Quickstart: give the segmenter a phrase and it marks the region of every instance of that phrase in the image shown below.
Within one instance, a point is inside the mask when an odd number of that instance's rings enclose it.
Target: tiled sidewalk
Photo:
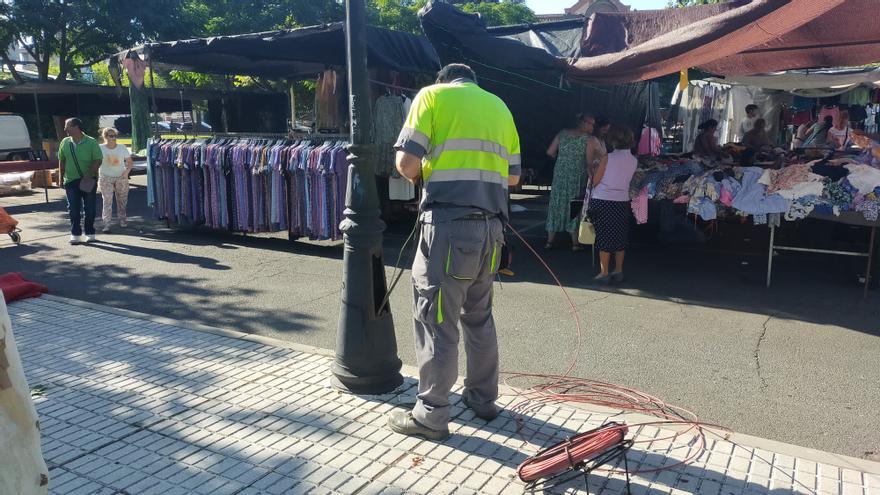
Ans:
[[[359,397],[337,392],[327,386],[329,357],[323,353],[229,331],[201,329],[167,320],[54,297],[45,297],[10,304],[10,315],[30,385],[45,387],[45,394],[35,399],[43,430],[43,451],[50,468],[50,490],[58,494],[231,494],[522,493],[525,487],[515,476],[515,467],[545,441],[521,438],[515,421],[506,413],[488,425],[460,406],[454,409],[453,437],[441,444],[396,435],[385,429],[385,412],[414,403],[414,379],[408,378],[399,395]],[[632,494],[698,493],[711,495],[802,493],[880,495],[880,465],[764,441],[735,436],[729,441],[709,437],[709,449],[694,463],[668,471],[633,475]],[[609,413],[565,405],[546,406],[527,421],[529,429],[562,436],[600,425]],[[631,470],[672,464],[688,456],[692,446],[659,441],[629,453]],[[590,476],[591,493],[625,494],[623,476],[601,474]],[[550,493],[586,493],[582,478],[552,489]],[[655,428],[642,435],[667,436]],[[501,404],[515,400],[514,395],[504,395]]]

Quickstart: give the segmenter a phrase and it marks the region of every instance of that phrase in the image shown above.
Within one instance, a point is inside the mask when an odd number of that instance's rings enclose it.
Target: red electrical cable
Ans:
[[[628,431],[626,425],[613,423],[603,427],[577,435],[552,447],[520,464],[516,471],[521,481],[528,482],[549,477],[577,467],[583,462],[594,458],[614,447],[621,444]]]
[[[543,266],[560,288],[572,312],[577,330],[572,361],[561,375],[505,372],[507,384],[516,379],[533,381],[529,385],[514,387],[520,390],[521,401],[508,408],[518,423],[520,435],[531,437],[540,436],[553,440],[559,436],[550,436],[529,428],[522,417],[538,412],[544,405],[565,402],[586,403],[653,416],[660,420],[629,425],[625,431],[619,428],[615,432],[618,444],[629,430],[634,432],[633,444],[644,444],[649,450],[652,443],[658,443],[667,452],[671,443],[686,435],[692,436],[682,447],[688,447],[688,455],[679,462],[661,467],[631,471],[631,474],[652,472],[666,470],[691,462],[703,453],[706,443],[704,426],[727,431],[724,427],[700,422],[693,412],[666,403],[660,399],[634,389],[607,383],[570,376],[571,371],[576,367],[583,339],[583,331],[578,310],[565,288],[548,264],[522,236],[508,223],[511,230]],[[645,428],[652,426],[685,426],[661,438],[639,438]],[[599,440],[593,436],[588,436],[584,443],[595,448]],[[603,433],[600,441],[611,442],[610,433]],[[606,469],[613,474],[619,470]]]

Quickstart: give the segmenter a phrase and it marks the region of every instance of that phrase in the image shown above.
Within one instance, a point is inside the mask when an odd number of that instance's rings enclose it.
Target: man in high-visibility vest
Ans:
[[[500,414],[495,402],[498,394],[498,353],[496,333],[492,312],[492,283],[500,263],[504,228],[508,215],[508,186],[517,184],[521,172],[520,143],[512,115],[501,99],[478,87],[473,69],[463,64],[450,64],[439,72],[436,84],[422,89],[416,97],[396,145],[396,168],[404,177],[423,186],[424,194],[420,209],[421,233],[413,268],[415,346],[419,368],[418,400],[412,412],[394,411],[388,417],[389,428],[399,433],[443,441],[449,434],[450,406],[449,395],[458,375],[458,347],[460,330],[464,335],[467,364],[463,401],[480,418],[490,421]]]

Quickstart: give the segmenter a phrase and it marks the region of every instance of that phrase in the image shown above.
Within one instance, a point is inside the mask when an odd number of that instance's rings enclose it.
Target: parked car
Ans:
[[[174,129],[170,123],[162,121],[160,121],[155,124],[158,128],[158,132],[164,132],[169,133],[167,132],[172,132]]]
[[[199,122],[196,131],[199,132],[211,132],[212,130],[211,126],[205,122]],[[186,122],[181,125],[180,130],[186,132],[193,132],[194,127],[192,122]]]
[[[26,124],[21,116],[8,114],[9,115],[0,115],[0,160],[8,161],[23,160],[31,159],[33,152],[31,148],[31,143],[28,130]]]

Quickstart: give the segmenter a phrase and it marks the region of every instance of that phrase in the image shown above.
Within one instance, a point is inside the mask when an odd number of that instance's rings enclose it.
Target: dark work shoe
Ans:
[[[442,441],[446,439],[450,436],[448,429],[440,430],[435,430],[421,424],[413,418],[411,412],[407,412],[399,411],[392,411],[388,416],[388,426],[394,432],[409,436],[419,436],[429,440],[438,441]]]
[[[620,272],[615,272],[611,273],[611,280],[615,283],[620,283],[624,282],[624,275],[622,271]]]
[[[499,416],[500,410],[494,402],[480,405],[472,404],[466,396],[463,399],[464,405],[474,411],[476,416],[488,422],[493,420]]]

